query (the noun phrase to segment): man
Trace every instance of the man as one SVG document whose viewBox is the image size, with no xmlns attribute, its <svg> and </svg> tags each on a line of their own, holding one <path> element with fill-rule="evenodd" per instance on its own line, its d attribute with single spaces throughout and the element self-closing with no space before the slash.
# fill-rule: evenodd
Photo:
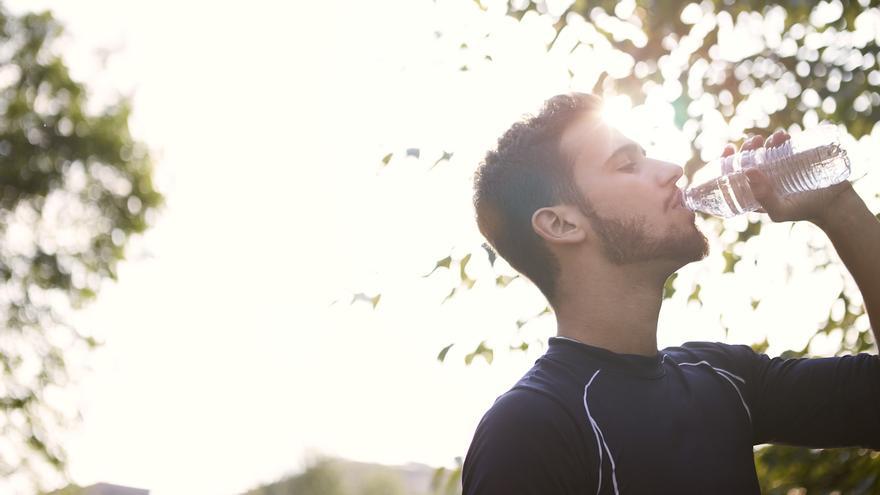
<svg viewBox="0 0 880 495">
<path fill-rule="evenodd" d="M 599 119 L 600 98 L 585 93 L 551 97 L 539 115 L 511 127 L 476 172 L 474 200 L 478 225 L 497 253 L 536 284 L 556 311 L 558 335 L 549 339 L 548 350 L 512 389 L 498 398 L 478 426 L 463 466 L 463 495 L 504 494 L 759 494 L 752 446 L 772 442 L 818 448 L 852 446 L 880 449 L 880 357 L 868 354 L 820 359 L 771 359 L 745 346 L 695 341 L 657 351 L 656 332 L 664 282 L 676 269 L 707 256 L 708 244 L 694 224 L 694 213 L 683 207 L 681 191 L 674 185 L 683 174 L 679 166 L 646 157 L 641 147 Z M 751 169 L 747 175 L 756 198 L 773 221 L 809 220 L 824 230 L 861 289 L 875 336 L 880 340 L 880 266 L 875 257 L 880 250 L 880 224 L 847 181 L 825 189 L 782 198 L 776 195 L 766 175 Z M 779 131 L 765 141 L 758 135 L 744 142 L 742 149 L 776 145 L 790 137 Z M 729 144 L 723 155 L 735 152 Z"/>
</svg>

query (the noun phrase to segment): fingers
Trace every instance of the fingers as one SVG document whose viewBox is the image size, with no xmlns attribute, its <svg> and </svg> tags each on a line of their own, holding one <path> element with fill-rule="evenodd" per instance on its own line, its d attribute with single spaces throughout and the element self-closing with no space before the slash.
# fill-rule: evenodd
<svg viewBox="0 0 880 495">
<path fill-rule="evenodd" d="M 764 138 L 760 135 L 752 135 L 744 141 L 739 151 L 753 150 L 762 147 L 764 142 Z"/>
<path fill-rule="evenodd" d="M 745 171 L 749 182 L 750 188 L 755 197 L 761 206 L 760 212 L 767 213 L 768 211 L 778 211 L 780 208 L 779 204 L 780 200 L 773 189 L 769 179 L 765 173 L 759 169 L 751 168 Z"/>
<path fill-rule="evenodd" d="M 724 148 L 721 155 L 722 157 L 726 157 L 731 155 L 735 153 L 736 152 L 736 148 L 735 147 L 732 143 L 728 143 Z"/>
<path fill-rule="evenodd" d="M 785 130 L 777 130 L 765 139 L 759 134 L 749 135 L 741 146 L 739 151 L 751 150 L 763 147 L 774 147 L 779 145 L 790 139 L 790 135 Z M 721 155 L 722 158 L 729 156 L 737 152 L 736 146 L 729 142 L 724 148 Z"/>
<path fill-rule="evenodd" d="M 789 134 L 783 130 L 778 130 L 767 138 L 764 144 L 764 147 L 774 147 L 779 145 L 783 143 L 790 138 Z"/>
</svg>

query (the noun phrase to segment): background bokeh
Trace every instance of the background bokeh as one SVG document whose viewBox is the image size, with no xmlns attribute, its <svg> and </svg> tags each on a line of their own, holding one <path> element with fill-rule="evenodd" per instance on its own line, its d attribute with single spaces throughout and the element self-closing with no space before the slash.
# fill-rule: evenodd
<svg viewBox="0 0 880 495">
<path fill-rule="evenodd" d="M 880 10 L 868 2 L 729 2 L 388 0 L 379 2 L 178 2 L 5 0 L 0 6 L 0 313 L 5 336 L 0 341 L 0 493 L 32 493 L 101 482 L 148 488 L 154 493 L 456 493 L 462 458 L 481 414 L 533 363 L 555 331 L 553 317 L 537 289 L 484 249 L 470 207 L 470 174 L 505 128 L 557 92 L 594 91 L 606 100 L 603 116 L 657 157 L 684 165 L 688 180 L 701 180 L 701 165 L 720 155 L 724 143 L 782 128 L 794 133 L 825 120 L 838 125 L 853 164 L 856 189 L 874 213 L 879 210 L 880 177 L 873 170 L 878 140 Z M 661 347 L 702 339 L 749 344 L 771 355 L 819 356 L 876 351 L 859 292 L 822 232 L 808 223 L 772 223 L 758 213 L 727 220 L 698 216 L 698 225 L 710 238 L 712 255 L 668 279 L 657 338 Z M 755 458 L 764 493 L 876 493 L 880 463 L 875 452 L 853 449 L 814 450 L 760 445 Z"/>
</svg>

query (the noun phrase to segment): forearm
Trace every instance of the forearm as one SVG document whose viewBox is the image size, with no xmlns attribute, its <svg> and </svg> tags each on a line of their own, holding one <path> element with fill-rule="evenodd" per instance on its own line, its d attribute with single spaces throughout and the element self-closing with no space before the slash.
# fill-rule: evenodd
<svg viewBox="0 0 880 495">
<path fill-rule="evenodd" d="M 876 342 L 880 344 L 880 259 L 880 221 L 872 214 L 858 194 L 851 188 L 842 192 L 828 208 L 822 218 L 812 221 L 827 234 L 841 259 L 853 277 L 861 292 Z"/>
</svg>

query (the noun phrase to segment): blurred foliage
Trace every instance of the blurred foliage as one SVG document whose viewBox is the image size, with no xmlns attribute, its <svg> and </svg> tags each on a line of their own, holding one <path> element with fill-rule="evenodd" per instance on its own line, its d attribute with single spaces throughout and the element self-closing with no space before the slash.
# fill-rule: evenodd
<svg viewBox="0 0 880 495">
<path fill-rule="evenodd" d="M 88 350 L 98 344 L 92 337 L 85 336 L 64 321 L 64 308 L 78 308 L 95 297 L 104 279 L 116 279 L 116 264 L 124 258 L 128 238 L 147 229 L 163 199 L 153 186 L 150 156 L 143 145 L 133 140 L 128 127 L 130 105 L 124 97 L 103 109 L 96 109 L 85 85 L 73 80 L 58 51 L 62 27 L 49 13 L 12 15 L 0 5 L 0 237 L 0 315 L 4 337 L 0 341 L 0 444 L 0 476 L 29 471 L 36 474 L 35 465 L 43 464 L 58 472 L 65 470 L 66 456 L 56 434 L 73 420 L 50 400 L 52 395 L 70 381 L 65 353 L 75 349 Z"/>
<path fill-rule="evenodd" d="M 462 457 L 455 457 L 456 465 L 455 469 L 437 468 L 435 471 L 431 483 L 431 487 L 435 495 L 458 495 L 461 491 L 461 480 L 463 461 Z"/>
<path fill-rule="evenodd" d="M 249 491 L 244 495 L 437 495 L 457 495 L 460 491 L 435 488 L 433 484 L 438 472 L 443 473 L 443 468 L 437 470 L 421 465 L 395 467 L 329 458 L 320 458 L 309 462 L 303 472 Z"/>
<path fill-rule="evenodd" d="M 404 488 L 398 477 L 388 473 L 377 473 L 372 475 L 366 480 L 361 488 L 356 492 L 360 495 L 405 495 Z"/>
<path fill-rule="evenodd" d="M 317 462 L 310 466 L 301 474 L 249 491 L 245 495 L 346 495 L 347 492 L 343 490 L 343 482 L 341 476 L 333 462 L 325 459 Z"/>
<path fill-rule="evenodd" d="M 84 488 L 78 485 L 74 484 L 70 484 L 61 489 L 48 492 L 40 492 L 46 495 L 82 495 L 84 492 Z"/>
<path fill-rule="evenodd" d="M 756 466 L 763 493 L 769 495 L 785 495 L 791 493 L 803 493 L 797 490 L 806 488 L 808 494 L 819 493 L 838 493 L 868 495 L 878 493 L 878 485 L 880 452 L 861 449 L 810 449 L 776 445 L 759 449 L 756 453 Z"/>
<path fill-rule="evenodd" d="M 690 179 L 703 164 L 700 138 L 706 130 L 727 126 L 731 135 L 767 134 L 777 129 L 797 130 L 823 120 L 844 125 L 855 139 L 873 132 L 880 113 L 872 110 L 880 104 L 878 50 L 880 11 L 870 0 L 814 2 L 790 0 L 770 4 L 753 0 L 706 0 L 699 3 L 667 0 L 589 1 L 509 0 L 506 14 L 518 20 L 547 19 L 555 32 L 544 47 L 550 52 L 569 54 L 571 78 L 582 76 L 583 60 L 594 51 L 603 53 L 602 60 L 626 60 L 627 71 L 599 71 L 592 92 L 604 97 L 626 94 L 635 106 L 644 103 L 647 94 L 659 90 L 675 109 L 675 124 L 690 138 L 692 157 L 685 165 L 685 175 Z M 756 465 L 764 493 L 832 493 L 880 493 L 880 460 L 875 452 L 858 449 L 814 450 L 784 446 L 763 446 L 756 450 Z M 871 329 L 857 329 L 855 323 L 865 313 L 862 304 L 853 304 L 842 290 L 833 306 L 844 311 L 830 311 L 826 324 L 817 329 L 816 336 L 840 335 L 839 355 L 875 350 Z M 742 260 L 740 245 L 760 233 L 765 218 L 750 215 L 747 227 L 730 233 L 726 221 L 702 215 L 721 240 L 723 261 L 718 274 L 733 272 Z M 466 276 L 464 266 L 471 256 L 486 256 L 490 265 L 497 270 L 495 254 L 486 245 L 457 260 L 451 255 L 437 261 L 428 276 L 459 263 L 461 275 L 443 302 L 482 282 Z M 733 55 L 722 52 L 719 35 L 743 27 L 753 49 Z M 504 288 L 519 275 L 499 268 L 493 275 L 496 288 Z M 492 348 L 484 341 L 464 358 L 468 364 L 479 354 L 491 362 Z M 687 301 L 702 306 L 700 283 L 688 291 Z M 782 357 L 807 356 L 813 339 L 803 348 L 783 352 Z M 463 58 L 492 63 L 493 53 L 476 53 Z M 528 350 L 528 343 L 515 340 L 504 346 L 511 350 Z M 675 275 L 664 286 L 664 298 L 673 298 Z M 444 479 L 461 475 L 459 470 L 438 472 L 438 485 Z M 440 351 L 438 360 L 447 360 L 453 342 Z M 768 349 L 767 339 L 752 346 L 761 353 Z M 464 53 L 473 49 L 465 39 L 457 46 Z M 756 311 L 762 301 L 753 296 L 750 307 Z M 813 269 L 823 269 L 832 262 L 816 262 Z M 518 319 L 515 338 L 526 321 Z M 460 71 L 479 70 L 464 64 Z M 489 7 L 473 0 L 484 11 Z M 832 249 L 829 244 L 815 250 Z M 491 31 L 478 36 L 492 37 Z M 382 160 L 387 165 L 391 153 Z"/>
</svg>

